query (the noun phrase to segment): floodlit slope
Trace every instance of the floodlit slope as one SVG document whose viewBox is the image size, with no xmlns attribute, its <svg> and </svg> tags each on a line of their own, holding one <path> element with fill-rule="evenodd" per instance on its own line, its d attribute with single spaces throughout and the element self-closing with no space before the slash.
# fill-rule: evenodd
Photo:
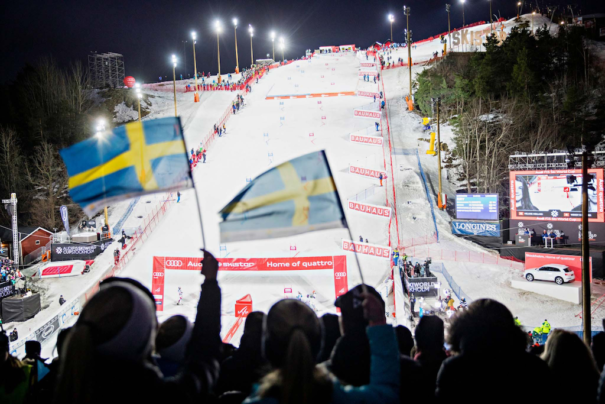
<svg viewBox="0 0 605 404">
<path fill-rule="evenodd" d="M 265 100 L 271 90 L 295 75 L 303 68 L 293 64 L 273 70 L 254 86 L 252 93 L 245 95 L 246 107 L 227 122 L 227 134 L 215 141 L 208 153 L 207 163 L 199 165 L 194 172 L 194 179 L 201 205 L 207 248 L 218 256 L 239 257 L 272 257 L 342 255 L 341 240 L 350 238 L 346 230 L 329 230 L 280 239 L 233 243 L 220 248 L 217 212 L 246 185 L 246 181 L 279 163 L 315 150 L 325 149 L 343 202 L 349 197 L 371 187 L 374 193 L 365 202 L 384 206 L 386 190 L 377 186 L 379 181 L 348 174 L 349 164 L 356 164 L 377 170 L 383 167 L 383 151 L 381 147 L 351 144 L 347 134 L 374 126 L 374 120 L 353 117 L 353 109 L 368 104 L 369 99 L 349 96 L 314 99 Z M 182 201 L 168 212 L 150 238 L 140 249 L 123 273 L 151 286 L 152 256 L 199 256 L 202 242 L 194 190 L 183 192 Z M 284 284 L 305 295 L 317 290 L 320 310 L 333 310 L 334 288 L 332 275 L 306 273 L 302 274 L 289 272 L 280 276 L 279 280 L 269 280 L 273 275 L 254 277 L 244 274 L 220 274 L 223 296 L 224 332 L 228 332 L 235 301 L 249 293 L 253 296 L 254 309 L 267 311 L 272 303 L 283 297 Z M 189 271 L 179 274 L 169 273 L 166 278 L 166 309 L 163 316 L 184 312 L 191 314 L 197 299 L 201 277 Z M 346 211 L 355 240 L 361 235 L 372 244 L 388 246 L 388 219 L 370 217 L 366 214 Z M 383 281 L 389 270 L 387 260 L 364 256 L 360 258 L 366 282 L 375 286 Z M 326 62 L 330 64 L 334 56 L 324 55 L 307 64 L 305 74 L 319 74 Z M 197 127 L 205 123 L 193 117 L 185 130 L 188 142 L 199 142 L 198 133 L 206 134 Z M 348 254 L 348 280 L 350 288 L 360 282 L 354 257 Z M 178 285 L 183 288 L 185 295 L 185 306 L 172 305 Z M 315 92 L 314 82 L 300 80 L 300 92 Z M 343 64 L 359 64 L 353 54 L 337 56 Z M 357 79 L 357 70 L 349 69 L 343 77 L 352 82 Z"/>
</svg>

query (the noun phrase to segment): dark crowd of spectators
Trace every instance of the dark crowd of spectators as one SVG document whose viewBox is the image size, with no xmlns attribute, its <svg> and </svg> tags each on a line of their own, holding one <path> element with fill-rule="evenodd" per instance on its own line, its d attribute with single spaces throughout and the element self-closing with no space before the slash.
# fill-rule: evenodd
<svg viewBox="0 0 605 404">
<path fill-rule="evenodd" d="M 206 251 L 202 271 L 204 277 L 194 323 L 183 316 L 174 316 L 158 325 L 154 298 L 148 290 L 136 281 L 126 278 L 110 278 L 102 282 L 98 293 L 92 297 L 82 311 L 75 326 L 61 331 L 57 341 L 58 356 L 49 364 L 40 355 L 40 343 L 28 342 L 26 357 L 22 362 L 9 354 L 7 337 L 0 333 L 0 402 L 111 403 L 281 403 L 285 404 L 362 403 L 467 403 L 552 402 L 595 403 L 605 399 L 599 386 L 600 371 L 605 362 L 605 333 L 595 336 L 592 352 L 576 334 L 560 330 L 553 331 L 542 349 L 536 349 L 505 306 L 491 299 L 478 300 L 453 316 L 446 337 L 443 320 L 435 316 L 422 316 L 413 333 L 404 326 L 393 327 L 386 323 L 384 302 L 374 288 L 358 285 L 334 302 L 342 315 L 327 314 L 319 318 L 309 306 L 297 299 L 284 299 L 273 305 L 268 313 L 251 312 L 246 319 L 239 349 L 221 341 L 221 292 L 217 280 L 218 262 Z"/>
</svg>

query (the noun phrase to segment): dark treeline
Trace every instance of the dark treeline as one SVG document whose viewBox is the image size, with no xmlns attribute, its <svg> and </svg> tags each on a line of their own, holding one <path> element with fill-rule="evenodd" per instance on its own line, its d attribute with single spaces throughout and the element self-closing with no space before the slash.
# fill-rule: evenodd
<svg viewBox="0 0 605 404">
<path fill-rule="evenodd" d="M 431 116 L 431 97 L 441 97 L 441 118 L 447 120 L 453 125 L 455 133 L 455 148 L 445 162 L 447 167 L 454 170 L 468 192 L 497 192 L 507 196 L 508 157 L 515 152 L 539 152 L 564 149 L 568 146 L 595 145 L 601 140 L 605 126 L 605 78 L 597 60 L 590 53 L 584 29 L 580 27 L 561 27 L 556 35 L 551 35 L 545 27 L 538 29 L 534 36 L 525 24 L 513 30 L 501 44 L 494 36 L 488 39 L 486 51 L 472 54 L 452 54 L 434 68 L 425 70 L 418 76 L 416 101 L 423 113 Z"/>
<path fill-rule="evenodd" d="M 11 83 L 1 87 L 0 122 L 0 197 L 7 198 L 14 192 L 19 200 L 19 224 L 42 226 L 49 229 L 62 227 L 58 207 L 63 204 L 71 204 L 67 191 L 67 180 L 66 171 L 58 152 L 62 148 L 89 137 L 92 131 L 93 113 L 97 108 L 94 91 L 90 89 L 87 73 L 81 64 L 77 63 L 64 70 L 59 68 L 52 59 L 44 59 L 35 66 L 26 66 Z M 6 211 L 0 208 L 0 224 L 11 226 Z M 76 218 L 81 212 L 77 206 L 70 206 L 71 217 Z"/>
</svg>

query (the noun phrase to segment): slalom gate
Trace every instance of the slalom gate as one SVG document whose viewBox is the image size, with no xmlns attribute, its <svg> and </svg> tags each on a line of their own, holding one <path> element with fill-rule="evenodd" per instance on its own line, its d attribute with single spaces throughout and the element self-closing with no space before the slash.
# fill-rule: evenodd
<svg viewBox="0 0 605 404">
<path fill-rule="evenodd" d="M 304 257 L 260 258 L 218 258 L 220 271 L 241 271 L 246 272 L 275 271 L 333 270 L 334 280 L 335 298 L 348 292 L 347 269 L 346 255 L 340 256 Z M 161 257 L 153 256 L 152 293 L 156 302 L 156 309 L 160 312 L 164 310 L 164 289 L 166 270 L 185 270 L 200 271 L 202 266 L 200 257 Z M 245 318 L 252 309 L 246 310 L 238 310 L 236 302 L 236 316 Z"/>
</svg>

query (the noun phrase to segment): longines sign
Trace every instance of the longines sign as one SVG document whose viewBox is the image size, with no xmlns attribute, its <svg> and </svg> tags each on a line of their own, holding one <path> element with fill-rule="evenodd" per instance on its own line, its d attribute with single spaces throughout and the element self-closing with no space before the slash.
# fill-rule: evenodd
<svg viewBox="0 0 605 404">
<path fill-rule="evenodd" d="M 489 28 L 484 30 L 480 31 L 465 29 L 458 31 L 452 32 L 452 46 L 465 45 L 481 45 L 486 42 L 488 37 L 491 33 L 495 34 L 500 44 L 506 39 L 507 35 L 506 31 L 499 31 L 495 30 L 491 32 Z"/>
</svg>

